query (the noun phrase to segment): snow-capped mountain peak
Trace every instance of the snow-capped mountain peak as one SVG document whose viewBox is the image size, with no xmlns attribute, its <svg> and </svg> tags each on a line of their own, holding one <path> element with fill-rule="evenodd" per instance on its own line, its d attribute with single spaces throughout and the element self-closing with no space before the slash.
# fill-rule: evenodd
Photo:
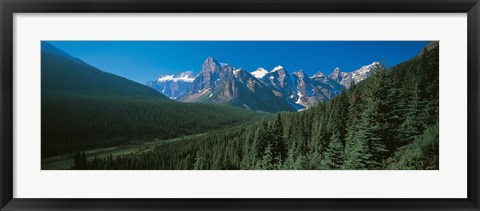
<svg viewBox="0 0 480 211">
<path fill-rule="evenodd" d="M 272 71 L 273 72 L 280 70 L 283 70 L 285 68 L 283 66 L 279 65 L 275 67 Z"/>
<path fill-rule="evenodd" d="M 268 72 L 267 70 L 261 67 L 256 70 L 250 73 L 254 76 L 254 77 L 259 78 L 259 79 L 264 77 Z"/>
<path fill-rule="evenodd" d="M 353 72 L 358 72 L 363 74 L 367 72 L 369 72 L 374 68 L 381 65 L 380 64 L 379 62 L 374 62 L 368 65 L 363 66 L 359 69 Z"/>
<path fill-rule="evenodd" d="M 316 73 L 310 78 L 314 78 L 323 77 L 326 76 L 321 72 L 320 71 Z"/>
<path fill-rule="evenodd" d="M 183 72 L 174 74 L 169 74 L 171 75 L 166 74 L 158 78 L 157 81 L 158 82 L 172 81 L 175 82 L 179 81 L 188 82 L 194 82 L 192 81 L 196 78 L 195 77 L 192 71 L 185 71 L 187 72 Z"/>
<path fill-rule="evenodd" d="M 363 66 L 360 68 L 351 72 L 341 72 L 337 67 L 328 77 L 336 81 L 341 84 L 347 88 L 349 88 L 352 83 L 352 82 L 356 84 L 370 76 L 372 70 L 373 70 L 381 65 L 379 62 L 374 62 L 370 64 Z"/>
</svg>

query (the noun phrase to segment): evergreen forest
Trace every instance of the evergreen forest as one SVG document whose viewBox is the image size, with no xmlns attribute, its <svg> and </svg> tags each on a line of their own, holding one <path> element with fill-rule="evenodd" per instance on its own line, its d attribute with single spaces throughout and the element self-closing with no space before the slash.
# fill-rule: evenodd
<svg viewBox="0 0 480 211">
<path fill-rule="evenodd" d="M 114 122 L 124 140 L 135 138 L 171 138 L 184 131 L 168 131 L 146 126 L 174 117 L 155 115 L 155 102 L 149 101 L 126 108 L 124 103 L 118 103 L 115 107 L 97 106 L 105 102 L 96 98 L 92 104 L 84 105 L 63 100 L 61 104 L 56 104 L 55 99 L 41 104 L 49 109 L 44 112 L 56 112 L 71 109 L 75 105 L 88 109 L 110 113 L 122 113 L 126 116 L 114 116 L 115 120 L 101 119 L 93 112 L 85 112 L 92 115 L 87 117 L 84 113 L 74 114 L 64 118 L 79 119 L 75 114 L 94 121 L 96 125 L 83 125 L 79 127 L 80 122 L 64 125 L 55 119 L 48 119 L 49 124 L 56 124 L 50 128 L 68 129 L 73 127 L 77 128 L 75 133 L 64 134 L 60 139 L 72 136 L 84 144 L 81 148 L 59 146 L 59 149 L 51 148 L 47 155 L 61 154 L 59 152 L 71 152 L 73 157 L 72 169 L 123 170 L 127 169 L 188 170 L 233 170 L 237 169 L 280 170 L 331 170 L 439 170 L 439 51 L 438 46 L 423 50 L 418 56 L 388 69 L 381 67 L 374 70 L 371 76 L 357 84 L 353 84 L 334 98 L 305 110 L 297 112 L 283 112 L 272 115 L 257 115 L 255 121 L 251 121 L 253 117 L 248 113 L 237 112 L 229 118 L 220 118 L 203 110 L 195 111 L 206 115 L 196 121 L 206 124 L 204 119 L 219 118 L 216 124 L 190 127 L 188 134 L 203 133 L 195 136 L 185 136 L 175 141 L 161 143 L 152 148 L 141 150 L 118 156 L 95 157 L 87 160 L 84 150 L 92 146 L 82 140 L 102 137 L 109 131 L 98 131 L 105 122 Z M 144 137 L 140 134 L 162 134 L 161 136 Z M 178 122 L 189 125 L 185 118 Z M 171 128 L 180 128 L 174 121 Z M 228 123 L 229 127 L 217 127 Z M 137 123 L 127 124 L 127 120 Z"/>
</svg>

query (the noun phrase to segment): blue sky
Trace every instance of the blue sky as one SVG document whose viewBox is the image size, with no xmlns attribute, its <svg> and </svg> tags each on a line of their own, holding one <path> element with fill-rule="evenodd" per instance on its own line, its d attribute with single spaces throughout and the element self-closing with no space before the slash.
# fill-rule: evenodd
<svg viewBox="0 0 480 211">
<path fill-rule="evenodd" d="M 150 80 L 153 80 L 164 73 L 168 74 L 190 70 L 198 73 L 204 60 L 209 56 L 214 57 L 217 61 L 227 63 L 238 68 L 243 68 L 251 72 L 260 67 L 270 70 L 280 64 L 290 73 L 302 69 L 310 76 L 319 71 L 329 75 L 337 66 L 342 71 L 350 72 L 375 61 L 383 62 L 390 67 L 407 60 L 416 55 L 429 42 L 425 41 L 49 41 L 49 43 L 97 68 L 129 79 L 143 84 Z"/>
</svg>

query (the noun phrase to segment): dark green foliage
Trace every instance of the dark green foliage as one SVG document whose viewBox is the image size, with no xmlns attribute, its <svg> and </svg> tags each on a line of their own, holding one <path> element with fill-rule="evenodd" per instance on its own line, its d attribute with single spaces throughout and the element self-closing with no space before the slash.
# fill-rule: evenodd
<svg viewBox="0 0 480 211">
<path fill-rule="evenodd" d="M 129 80 L 97 69 L 81 61 L 62 53 L 58 49 L 53 52 L 42 52 L 42 97 L 41 101 L 42 153 L 42 158 L 71 153 L 75 151 L 117 146 L 128 144 L 137 144 L 158 139 L 168 139 L 181 136 L 206 132 L 257 120 L 264 115 L 243 109 L 217 105 L 179 103 L 168 99 L 163 95 L 148 87 Z"/>
<path fill-rule="evenodd" d="M 88 161 L 87 165 L 89 169 L 439 169 L 438 122 L 438 47 L 431 47 L 410 60 L 390 69 L 380 68 L 374 71 L 370 77 L 358 84 L 353 84 L 350 88 L 331 100 L 300 112 L 288 113 L 280 113 L 273 117 L 263 121 L 188 137 L 182 140 L 157 146 L 154 150 L 127 155 L 114 158 L 110 157 Z"/>
<path fill-rule="evenodd" d="M 274 159 L 272 163 L 279 164 L 280 166 L 283 162 L 285 158 L 286 154 L 286 149 L 283 132 L 283 124 L 280 113 L 278 113 L 274 122 L 272 130 L 272 138 L 269 144 L 271 147 L 272 155 Z"/>
<path fill-rule="evenodd" d="M 332 137 L 330 142 L 324 154 L 323 165 L 325 169 L 340 169 L 343 165 L 345 158 L 345 149 L 343 143 L 342 144 L 338 133 L 335 133 Z"/>
<path fill-rule="evenodd" d="M 277 113 L 276 119 L 271 123 L 270 127 L 267 122 L 263 122 L 261 127 L 259 127 L 256 131 L 252 146 L 250 150 L 253 156 L 251 164 L 251 168 L 266 169 L 280 169 L 282 165 L 286 155 L 286 148 L 283 135 L 283 128 L 282 124 L 281 115 Z"/>
<path fill-rule="evenodd" d="M 415 137 L 412 143 L 407 145 L 403 147 L 392 156 L 387 162 L 389 164 L 387 168 L 390 169 L 413 169 L 417 170 L 428 169 L 439 169 L 439 156 L 438 152 L 439 148 L 439 139 L 438 123 L 425 129 L 423 134 Z"/>
<path fill-rule="evenodd" d="M 255 137 L 253 143 L 253 145 L 251 150 L 253 157 L 254 155 L 255 160 L 260 159 L 264 156 L 263 155 L 267 147 L 270 140 L 272 140 L 272 135 L 270 131 L 270 129 L 268 125 L 268 122 L 264 121 L 261 126 L 256 130 Z"/>
<path fill-rule="evenodd" d="M 307 137 L 304 125 L 297 117 L 292 123 L 290 131 L 291 131 L 290 135 L 286 138 L 289 140 L 292 140 L 285 165 L 284 166 L 285 169 L 304 169 L 308 168 L 308 162 L 307 158 L 308 154 Z"/>
<path fill-rule="evenodd" d="M 109 158 L 99 158 L 89 161 L 89 169 L 174 169 L 178 170 L 191 169 L 241 169 L 242 159 L 247 158 L 242 156 L 243 144 L 247 137 L 245 131 L 242 127 L 236 127 L 234 128 L 226 129 L 218 132 L 214 132 L 196 137 L 188 138 L 175 142 L 158 145 L 153 150 L 119 157 L 113 159 Z M 255 127 L 260 125 L 256 125 L 245 126 L 249 131 Z"/>
<path fill-rule="evenodd" d="M 42 95 L 42 157 L 49 157 L 55 155 L 70 153 L 76 150 L 84 150 L 128 144 L 137 144 L 158 139 L 168 139 L 185 135 L 196 134 L 240 124 L 240 123 L 257 120 L 260 114 L 243 109 L 226 106 L 188 103 L 181 103 L 168 100 L 146 99 L 135 99 L 108 97 L 84 96 Z"/>
<path fill-rule="evenodd" d="M 420 134 L 424 127 L 423 123 L 427 120 L 428 110 L 425 109 L 427 105 L 426 101 L 421 99 L 421 95 L 418 84 L 415 80 L 412 88 L 409 92 L 405 93 L 405 96 L 408 100 L 408 104 L 404 106 L 403 113 L 404 111 L 405 117 L 403 122 L 400 126 L 400 134 L 406 138 L 402 140 L 406 143 L 411 143 L 416 136 Z"/>
</svg>

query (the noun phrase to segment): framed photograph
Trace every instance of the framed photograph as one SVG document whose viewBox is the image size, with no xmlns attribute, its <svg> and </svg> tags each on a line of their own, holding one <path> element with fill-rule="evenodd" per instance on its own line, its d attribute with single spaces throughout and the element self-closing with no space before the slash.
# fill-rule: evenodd
<svg viewBox="0 0 480 211">
<path fill-rule="evenodd" d="M 0 210 L 51 210 L 55 209 L 108 210 L 126 209 L 185 210 L 375 210 L 479 210 L 478 120 L 479 60 L 479 0 L 385 1 L 313 1 L 269 0 L 247 1 L 188 0 L 182 1 L 155 0 L 149 1 L 112 0 L 84 1 L 17 1 L 1 0 L 1 121 Z"/>
</svg>

